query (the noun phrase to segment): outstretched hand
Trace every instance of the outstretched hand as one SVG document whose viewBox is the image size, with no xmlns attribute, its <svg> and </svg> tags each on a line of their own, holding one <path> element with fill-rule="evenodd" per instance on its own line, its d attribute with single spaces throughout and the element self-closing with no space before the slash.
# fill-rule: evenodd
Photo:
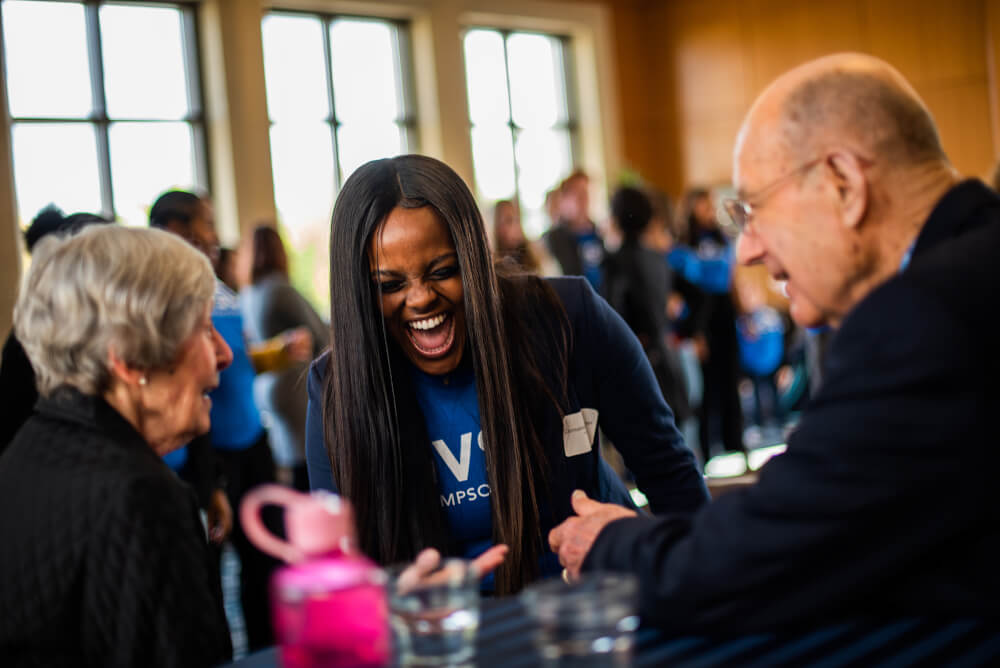
<svg viewBox="0 0 1000 668">
<path fill-rule="evenodd" d="M 441 572 L 435 573 L 442 560 L 441 554 L 435 548 L 426 548 L 419 553 L 413 563 L 400 574 L 397 583 L 397 588 L 402 592 L 409 590 L 420 584 L 435 584 L 435 577 L 441 577 L 443 582 L 447 577 L 447 573 Z M 507 545 L 501 544 L 491 547 L 471 562 L 481 578 L 501 565 L 509 549 Z"/>
<path fill-rule="evenodd" d="M 549 543 L 552 551 L 556 553 L 565 569 L 564 579 L 568 573 L 570 580 L 579 577 L 581 566 L 595 539 L 607 524 L 618 519 L 638 516 L 635 511 L 616 504 L 601 503 L 591 499 L 581 490 L 575 490 L 571 498 L 572 506 L 577 515 L 569 518 L 551 530 L 549 534 Z"/>
</svg>

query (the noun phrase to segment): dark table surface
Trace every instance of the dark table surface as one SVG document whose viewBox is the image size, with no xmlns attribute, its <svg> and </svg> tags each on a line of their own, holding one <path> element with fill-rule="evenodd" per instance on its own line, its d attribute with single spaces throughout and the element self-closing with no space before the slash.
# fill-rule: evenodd
<svg viewBox="0 0 1000 668">
<path fill-rule="evenodd" d="M 972 619 L 940 620 L 903 619 L 883 622 L 870 621 L 845 623 L 799 633 L 768 633 L 726 638 L 691 636 L 669 636 L 655 630 L 640 630 L 633 660 L 635 666 L 667 666 L 683 668 L 801 666 L 832 668 L 843 666 L 977 666 L 1000 665 L 1000 623 Z M 534 625 L 517 599 L 484 601 L 474 664 L 481 667 L 529 667 L 542 665 L 539 656 L 533 645 Z M 271 668 L 279 665 L 277 651 L 270 649 L 251 655 L 229 665 L 235 668 Z"/>
</svg>

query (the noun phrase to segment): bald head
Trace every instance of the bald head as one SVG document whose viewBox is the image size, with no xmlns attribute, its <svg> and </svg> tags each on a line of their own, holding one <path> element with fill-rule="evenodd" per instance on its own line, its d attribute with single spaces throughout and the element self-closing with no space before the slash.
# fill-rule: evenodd
<svg viewBox="0 0 1000 668">
<path fill-rule="evenodd" d="M 911 246 L 934 205 L 958 177 L 948 163 L 931 115 L 907 80 L 885 62 L 863 54 L 837 54 L 806 63 L 781 76 L 765 90 L 751 108 L 738 137 L 733 177 L 742 198 L 744 231 L 736 248 L 741 264 L 763 263 L 774 278 L 786 280 L 793 311 L 811 307 L 835 323 L 875 286 L 897 272 L 907 249 Z"/>
<path fill-rule="evenodd" d="M 893 166 L 904 167 L 946 159 L 933 118 L 915 91 L 899 72 L 882 60 L 862 54 L 837 54 L 806 63 L 784 74 L 765 90 L 748 116 L 743 134 L 755 134 L 754 129 L 764 130 L 778 143 L 770 148 L 780 151 L 793 160 L 806 160 L 832 145 L 845 145 L 867 158 L 882 160 Z"/>
</svg>

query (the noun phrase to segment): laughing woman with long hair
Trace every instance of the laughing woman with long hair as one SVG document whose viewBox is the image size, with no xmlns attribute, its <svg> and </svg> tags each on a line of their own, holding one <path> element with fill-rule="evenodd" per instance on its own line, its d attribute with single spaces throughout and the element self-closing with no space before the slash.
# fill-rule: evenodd
<svg viewBox="0 0 1000 668">
<path fill-rule="evenodd" d="M 467 186 L 453 170 L 433 158 L 410 155 L 366 163 L 348 179 L 337 199 L 331 227 L 331 351 L 317 360 L 310 371 L 307 452 L 311 487 L 338 491 L 354 504 L 362 550 L 383 565 L 413 559 L 422 548 L 433 547 L 444 553 L 474 558 L 496 543 L 510 547 L 504 563 L 483 585 L 501 595 L 515 592 L 534 579 L 559 573 L 559 563 L 544 541 L 549 529 L 573 514 L 571 492 L 580 488 L 593 498 L 630 504 L 626 488 L 599 456 L 598 427 L 616 444 L 656 512 L 691 512 L 708 499 L 704 486 L 638 342 L 618 315 L 581 278 L 545 279 L 524 275 L 497 275 L 481 215 Z"/>
</svg>

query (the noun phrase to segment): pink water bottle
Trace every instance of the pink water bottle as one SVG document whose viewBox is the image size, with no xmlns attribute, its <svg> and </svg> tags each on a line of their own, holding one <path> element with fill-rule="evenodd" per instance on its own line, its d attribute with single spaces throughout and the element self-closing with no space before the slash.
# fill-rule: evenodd
<svg viewBox="0 0 1000 668">
<path fill-rule="evenodd" d="M 276 485 L 263 485 L 246 494 L 240 510 L 240 519 L 246 535 L 260 549 L 290 564 L 277 570 L 271 580 L 272 620 L 283 666 L 287 668 L 364 668 L 386 665 L 391 659 L 391 639 L 383 572 L 356 550 L 356 536 L 350 504 L 340 496 L 320 491 L 304 494 Z M 274 535 L 262 524 L 259 512 L 264 505 L 283 506 L 287 543 Z"/>
</svg>

